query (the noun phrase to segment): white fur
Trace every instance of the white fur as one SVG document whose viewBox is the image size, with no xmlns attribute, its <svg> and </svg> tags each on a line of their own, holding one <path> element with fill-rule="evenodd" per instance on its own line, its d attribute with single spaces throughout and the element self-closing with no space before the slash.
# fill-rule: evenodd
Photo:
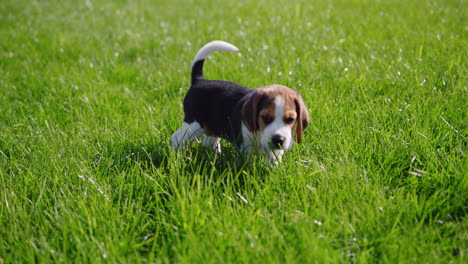
<svg viewBox="0 0 468 264">
<path fill-rule="evenodd" d="M 221 139 L 217 137 L 205 136 L 203 141 L 204 145 L 208 148 L 212 148 L 217 154 L 221 154 L 221 148 L 220 141 Z"/>
<path fill-rule="evenodd" d="M 216 41 L 212 41 L 208 43 L 201 48 L 196 55 L 194 59 L 193 64 L 198 61 L 205 59 L 207 56 L 216 51 L 222 51 L 235 52 L 239 50 L 238 48 L 231 44 L 223 41 L 217 40 Z"/>
<path fill-rule="evenodd" d="M 261 143 L 264 149 L 270 149 L 271 140 L 274 135 L 282 136 L 285 140 L 282 147 L 285 151 L 291 147 L 292 137 L 291 128 L 287 126 L 283 120 L 284 115 L 285 111 L 284 112 L 285 101 L 281 96 L 277 96 L 274 101 L 275 105 L 275 116 L 273 122 L 266 127 L 261 134 Z"/>
</svg>

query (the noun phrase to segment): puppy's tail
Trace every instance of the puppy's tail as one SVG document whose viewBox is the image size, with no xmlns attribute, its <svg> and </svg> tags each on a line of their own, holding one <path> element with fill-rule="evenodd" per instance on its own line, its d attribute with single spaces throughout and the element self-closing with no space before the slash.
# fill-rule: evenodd
<svg viewBox="0 0 468 264">
<path fill-rule="evenodd" d="M 198 79 L 203 78 L 203 65 L 205 58 L 215 51 L 225 51 L 234 52 L 240 50 L 232 44 L 222 41 L 216 40 L 206 44 L 199 50 L 194 59 L 192 66 L 191 77 L 192 75 L 192 83 Z"/>
</svg>

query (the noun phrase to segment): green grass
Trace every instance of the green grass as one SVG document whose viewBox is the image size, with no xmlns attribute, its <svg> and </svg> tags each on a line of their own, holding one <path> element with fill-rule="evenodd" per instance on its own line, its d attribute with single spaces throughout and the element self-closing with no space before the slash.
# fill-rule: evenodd
<svg viewBox="0 0 468 264">
<path fill-rule="evenodd" d="M 346 262 L 369 263 L 466 263 L 468 258 L 468 166 L 466 158 L 468 133 L 467 48 L 467 1 L 373 1 L 369 0 L 303 1 L 35 1 L 2 0 L 0 6 L 0 257 L 5 263 L 44 262 L 79 262 L 288 263 L 329 263 Z M 214 53 L 205 64 L 206 78 L 231 80 L 250 87 L 279 83 L 301 92 L 311 115 L 312 123 L 304 134 L 303 143 L 286 153 L 284 162 L 276 169 L 265 167 L 261 156 L 251 164 L 236 163 L 235 150 L 228 144 L 223 145 L 224 156 L 218 157 L 196 144 L 184 152 L 176 153 L 171 149 L 170 136 L 182 123 L 182 99 L 188 87 L 191 61 L 199 48 L 212 39 L 223 39 L 239 47 L 241 53 Z"/>
</svg>

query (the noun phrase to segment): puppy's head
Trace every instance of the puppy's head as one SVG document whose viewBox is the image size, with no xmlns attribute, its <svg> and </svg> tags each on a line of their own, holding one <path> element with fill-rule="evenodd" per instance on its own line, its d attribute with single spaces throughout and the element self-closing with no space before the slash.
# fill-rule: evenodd
<svg viewBox="0 0 468 264">
<path fill-rule="evenodd" d="M 289 88 L 278 85 L 274 85 L 256 89 L 255 93 L 249 98 L 243 106 L 241 114 L 245 126 L 253 133 L 258 132 L 260 135 L 260 144 L 265 149 L 281 149 L 286 150 L 291 147 L 293 135 L 295 129 L 295 136 L 297 143 L 301 142 L 303 132 L 310 122 L 308 112 L 299 93 Z"/>
</svg>

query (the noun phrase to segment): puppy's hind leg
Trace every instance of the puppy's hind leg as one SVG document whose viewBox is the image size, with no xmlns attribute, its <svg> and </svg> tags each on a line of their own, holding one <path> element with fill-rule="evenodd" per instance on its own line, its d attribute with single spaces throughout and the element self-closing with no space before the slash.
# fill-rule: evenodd
<svg viewBox="0 0 468 264">
<path fill-rule="evenodd" d="M 173 133 L 171 137 L 173 146 L 175 150 L 177 150 L 181 148 L 184 148 L 187 143 L 192 141 L 197 140 L 202 136 L 204 132 L 202 128 L 198 122 L 195 121 L 191 123 L 183 122 L 182 126 L 175 132 Z"/>
</svg>

